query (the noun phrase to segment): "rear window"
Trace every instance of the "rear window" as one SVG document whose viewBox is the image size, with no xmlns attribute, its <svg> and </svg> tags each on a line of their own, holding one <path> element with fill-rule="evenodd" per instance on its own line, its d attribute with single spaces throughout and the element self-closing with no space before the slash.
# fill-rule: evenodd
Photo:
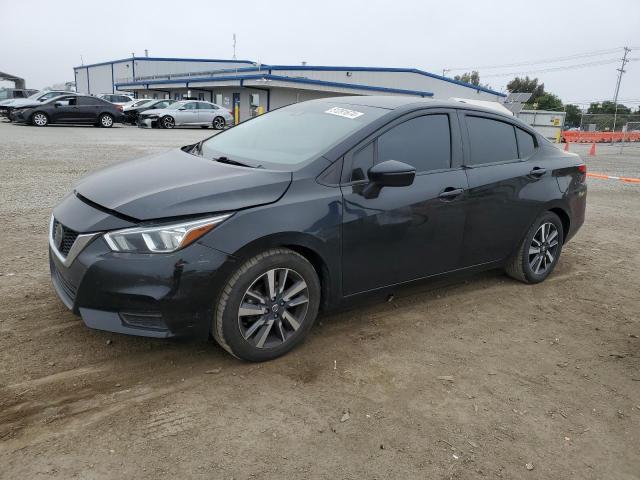
<svg viewBox="0 0 640 480">
<path fill-rule="evenodd" d="M 466 121 L 469 135 L 470 149 L 469 165 L 478 165 L 490 163 L 515 160 L 518 159 L 518 150 L 517 146 L 514 126 L 506 122 L 483 117 L 472 116 L 466 115 Z"/>
<path fill-rule="evenodd" d="M 516 128 L 516 133 L 520 158 L 526 158 L 533 154 L 535 150 L 535 141 L 533 136 L 527 132 L 519 128 Z"/>
</svg>

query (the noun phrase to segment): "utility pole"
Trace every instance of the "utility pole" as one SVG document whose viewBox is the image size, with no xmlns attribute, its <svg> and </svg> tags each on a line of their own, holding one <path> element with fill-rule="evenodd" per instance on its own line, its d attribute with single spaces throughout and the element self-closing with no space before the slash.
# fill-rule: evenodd
<svg viewBox="0 0 640 480">
<path fill-rule="evenodd" d="M 621 60 L 622 62 L 621 67 L 617 70 L 619 73 L 616 85 L 614 96 L 614 105 L 615 107 L 614 112 L 614 116 L 612 132 L 612 144 L 613 142 L 613 134 L 615 130 L 617 118 L 618 102 L 617 104 L 622 75 L 625 73 L 624 67 L 629 61 L 627 58 L 628 53 L 632 50 L 625 46 L 624 49 L 624 55 Z"/>
</svg>

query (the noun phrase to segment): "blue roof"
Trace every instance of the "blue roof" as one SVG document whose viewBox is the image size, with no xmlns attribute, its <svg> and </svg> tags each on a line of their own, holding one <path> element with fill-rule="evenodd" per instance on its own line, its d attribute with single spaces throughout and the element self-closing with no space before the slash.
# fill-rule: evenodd
<svg viewBox="0 0 640 480">
<path fill-rule="evenodd" d="M 141 85 L 142 86 L 157 85 L 179 83 L 184 83 L 188 89 L 189 84 L 220 81 L 240 81 L 241 87 L 244 80 L 255 80 L 259 79 L 280 81 L 331 87 L 348 89 L 374 91 L 384 93 L 392 93 L 421 96 L 422 97 L 433 97 L 433 92 L 383 87 L 348 83 L 334 82 L 302 78 L 264 74 L 262 75 L 242 75 L 220 76 L 197 78 L 178 78 L 120 83 L 116 84 L 116 88 Z"/>
<path fill-rule="evenodd" d="M 259 72 L 265 71 L 271 75 L 271 71 L 286 70 L 311 71 L 353 71 L 386 72 L 412 73 L 459 85 L 468 88 L 506 98 L 506 94 L 483 87 L 413 68 L 377 67 L 342 66 L 319 66 L 297 65 L 276 65 L 262 64 L 259 69 L 255 62 L 247 60 L 201 59 L 170 58 L 162 57 L 135 57 L 135 60 L 162 61 L 202 62 L 221 63 L 238 63 L 252 66 L 218 70 L 219 73 L 232 72 L 236 74 L 240 73 Z M 186 81 L 190 82 L 197 81 L 192 79 L 181 79 L 177 78 L 157 81 L 143 81 L 120 85 L 135 85 Z M 76 69 L 131 61 L 134 57 L 114 61 L 76 67 Z M 359 86 L 364 89 L 378 89 L 386 87 Z M 316 82 L 310 80 L 304 83 Z M 433 95 L 429 92 L 421 92 L 426 93 Z M 288 81 L 293 81 L 288 77 Z"/>
</svg>

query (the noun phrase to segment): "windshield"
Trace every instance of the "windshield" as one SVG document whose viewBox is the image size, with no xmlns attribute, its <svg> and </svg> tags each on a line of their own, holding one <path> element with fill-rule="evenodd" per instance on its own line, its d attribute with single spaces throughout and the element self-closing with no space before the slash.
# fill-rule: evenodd
<svg viewBox="0 0 640 480">
<path fill-rule="evenodd" d="M 136 101 L 132 103 L 133 108 L 134 107 L 138 107 L 146 104 L 152 101 L 154 99 L 144 99 L 142 100 Z"/>
<path fill-rule="evenodd" d="M 291 168 L 323 154 L 333 146 L 364 126 L 388 112 L 388 110 L 358 105 L 339 104 L 326 102 L 304 102 L 285 107 L 255 118 L 209 139 L 202 143 L 201 153 L 203 157 L 215 159 L 223 156 L 233 160 L 245 162 L 254 166 L 266 164 L 265 168 Z"/>
<path fill-rule="evenodd" d="M 39 91 L 38 91 L 26 98 L 30 99 L 34 99 L 35 100 L 42 95 L 43 95 L 43 92 Z"/>
</svg>

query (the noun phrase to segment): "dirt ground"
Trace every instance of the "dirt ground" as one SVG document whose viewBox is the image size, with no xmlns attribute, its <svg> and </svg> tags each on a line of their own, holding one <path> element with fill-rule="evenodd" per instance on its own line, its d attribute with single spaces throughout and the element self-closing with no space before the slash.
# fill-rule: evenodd
<svg viewBox="0 0 640 480">
<path fill-rule="evenodd" d="M 346 479 L 475 479 L 479 478 L 578 479 L 640 479 L 640 291 L 640 186 L 603 180 L 589 180 L 587 224 L 565 248 L 556 272 L 543 284 L 527 287 L 496 271 L 440 283 L 429 282 L 399 291 L 394 301 L 322 317 L 307 341 L 287 357 L 260 365 L 237 362 L 216 345 L 135 338 L 89 330 L 58 301 L 49 282 L 46 231 L 51 209 L 81 176 L 103 165 L 185 144 L 206 136 L 201 129 L 154 131 L 123 127 L 106 130 L 89 127 L 27 127 L 0 123 L 0 479 L 206 478 L 211 479 L 309 478 Z M 597 156 L 587 159 L 590 171 L 640 177 L 640 151 L 631 149 L 621 156 L 615 148 L 599 147 Z"/>
</svg>

